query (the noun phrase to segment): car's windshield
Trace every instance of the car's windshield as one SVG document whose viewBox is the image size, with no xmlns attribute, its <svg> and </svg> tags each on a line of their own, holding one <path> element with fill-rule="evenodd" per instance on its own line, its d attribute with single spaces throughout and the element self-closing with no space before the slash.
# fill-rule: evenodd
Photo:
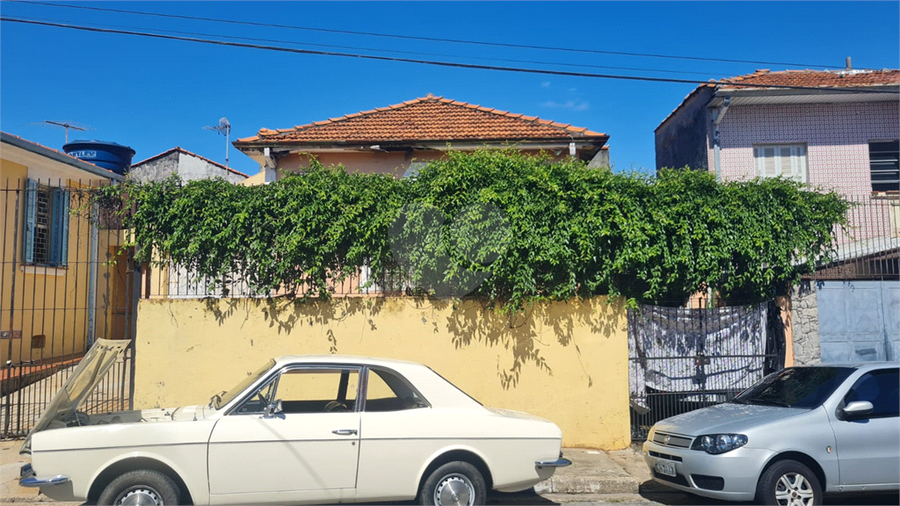
<svg viewBox="0 0 900 506">
<path fill-rule="evenodd" d="M 820 406 L 848 376 L 853 372 L 853 368 L 839 367 L 800 367 L 798 368 L 787 368 L 769 375 L 736 396 L 732 402 L 743 404 L 756 404 L 811 409 Z"/>
<path fill-rule="evenodd" d="M 275 366 L 275 359 L 271 359 L 257 370 L 249 375 L 231 389 L 212 396 L 210 400 L 210 407 L 218 409 L 227 404 L 238 395 L 244 391 L 247 387 L 265 374 Z"/>
</svg>

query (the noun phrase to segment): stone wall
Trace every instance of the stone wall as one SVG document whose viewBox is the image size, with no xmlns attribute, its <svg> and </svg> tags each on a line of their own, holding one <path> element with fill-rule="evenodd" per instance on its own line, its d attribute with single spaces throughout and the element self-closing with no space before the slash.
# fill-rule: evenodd
<svg viewBox="0 0 900 506">
<path fill-rule="evenodd" d="M 821 354 L 819 332 L 818 306 L 815 282 L 806 280 L 798 287 L 793 288 L 791 296 L 791 307 L 793 331 L 794 361 L 795 365 L 803 365 L 821 362 Z"/>
</svg>

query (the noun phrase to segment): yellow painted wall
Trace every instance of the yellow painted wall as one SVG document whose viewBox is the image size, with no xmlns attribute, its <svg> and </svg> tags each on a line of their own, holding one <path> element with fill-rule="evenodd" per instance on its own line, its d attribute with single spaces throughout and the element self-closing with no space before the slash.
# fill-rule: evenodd
<svg viewBox="0 0 900 506">
<path fill-rule="evenodd" d="M 481 301 L 467 300 L 454 304 L 445 301 L 399 298 L 345 298 L 304 303 L 280 300 L 246 299 L 144 299 L 139 302 L 136 350 L 135 408 L 144 408 L 206 403 L 212 394 L 228 389 L 270 357 L 291 354 L 322 354 L 333 353 L 376 356 L 411 360 L 426 364 L 484 404 L 527 412 L 553 420 L 563 429 L 565 446 L 622 449 L 630 444 L 628 400 L 628 362 L 626 313 L 622 303 L 608 304 L 605 298 L 539 305 L 512 320 L 483 309 Z"/>
<path fill-rule="evenodd" d="M 1 247 L 3 260 L 0 267 L 0 331 L 16 331 L 21 337 L 0 340 L 0 362 L 42 361 L 79 355 L 85 351 L 88 334 L 88 283 L 91 263 L 95 265 L 98 278 L 97 305 L 104 305 L 105 272 L 110 268 L 105 263 L 105 258 L 90 258 L 90 220 L 84 215 L 69 215 L 68 259 L 67 266 L 58 268 L 35 265 L 24 265 L 23 260 L 25 181 L 28 177 L 74 188 L 98 183 L 96 178 L 73 179 L 72 168 L 57 161 L 4 144 L 0 167 L 0 226 L 3 230 Z M 101 248 L 118 243 L 120 233 L 100 231 L 98 241 Z M 44 347 L 32 347 L 34 336 L 44 335 Z M 81 205 L 76 192 L 72 192 L 71 207 L 76 208 Z M 97 337 L 109 337 L 98 332 Z"/>
</svg>

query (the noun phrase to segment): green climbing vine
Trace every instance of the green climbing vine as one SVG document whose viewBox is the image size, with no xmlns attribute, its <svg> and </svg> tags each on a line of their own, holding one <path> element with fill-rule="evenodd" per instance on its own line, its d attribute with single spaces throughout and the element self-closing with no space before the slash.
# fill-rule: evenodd
<svg viewBox="0 0 900 506">
<path fill-rule="evenodd" d="M 816 192 L 788 179 L 773 179 L 719 183 L 707 171 L 663 170 L 656 177 L 594 169 L 579 161 L 525 155 L 509 148 L 501 151 L 449 152 L 443 160 L 429 163 L 415 178 L 396 180 L 386 175 L 349 173 L 342 167 L 325 167 L 315 161 L 302 175 L 294 174 L 263 186 L 241 186 L 218 180 L 183 182 L 175 178 L 159 183 L 127 183 L 100 189 L 94 196 L 105 203 L 121 202 L 123 227 L 130 229 L 141 261 L 174 261 L 200 276 L 221 280 L 238 277 L 260 292 L 277 289 L 299 297 L 329 297 L 328 287 L 364 267 L 372 272 L 371 282 L 383 287 L 392 279 L 402 279 L 407 289 L 439 296 L 481 295 L 503 311 L 519 311 L 531 302 L 606 294 L 621 295 L 638 302 L 674 303 L 707 286 L 727 296 L 760 299 L 771 295 L 774 287 L 797 280 L 800 272 L 831 254 L 835 225 L 843 225 L 849 204 L 837 194 Z"/>
</svg>

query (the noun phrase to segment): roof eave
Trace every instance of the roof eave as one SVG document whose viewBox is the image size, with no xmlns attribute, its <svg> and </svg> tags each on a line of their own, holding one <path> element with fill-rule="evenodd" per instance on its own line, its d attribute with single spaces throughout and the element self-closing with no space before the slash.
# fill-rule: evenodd
<svg viewBox="0 0 900 506">
<path fill-rule="evenodd" d="M 816 89 L 797 89 L 773 87 L 769 88 L 737 88 L 718 86 L 712 99 L 706 106 L 710 107 L 718 107 L 726 97 L 757 97 L 824 96 L 837 96 L 860 91 L 882 91 L 886 93 L 870 93 L 872 101 L 882 101 L 897 100 L 900 93 L 900 83 L 890 85 L 880 85 L 834 88 L 835 87 L 823 87 Z"/>
<path fill-rule="evenodd" d="M 381 140 L 341 141 L 337 140 L 315 141 L 264 140 L 248 142 L 236 142 L 232 144 L 241 151 L 254 150 L 268 148 L 275 150 L 287 150 L 294 151 L 299 150 L 331 148 L 359 149 L 374 146 L 409 147 L 413 149 L 425 147 L 436 149 L 446 149 L 448 143 L 452 147 L 477 147 L 502 145 L 517 146 L 543 145 L 566 146 L 572 142 L 584 145 L 596 145 L 601 148 L 609 139 L 608 134 L 594 136 L 562 138 L 531 138 L 519 139 L 497 138 L 473 139 L 422 139 L 400 140 Z"/>
<path fill-rule="evenodd" d="M 20 138 L 4 132 L 0 132 L 0 141 L 41 156 L 43 156 L 87 172 L 97 176 L 118 181 L 125 181 L 125 176 L 73 157 Z"/>
</svg>

